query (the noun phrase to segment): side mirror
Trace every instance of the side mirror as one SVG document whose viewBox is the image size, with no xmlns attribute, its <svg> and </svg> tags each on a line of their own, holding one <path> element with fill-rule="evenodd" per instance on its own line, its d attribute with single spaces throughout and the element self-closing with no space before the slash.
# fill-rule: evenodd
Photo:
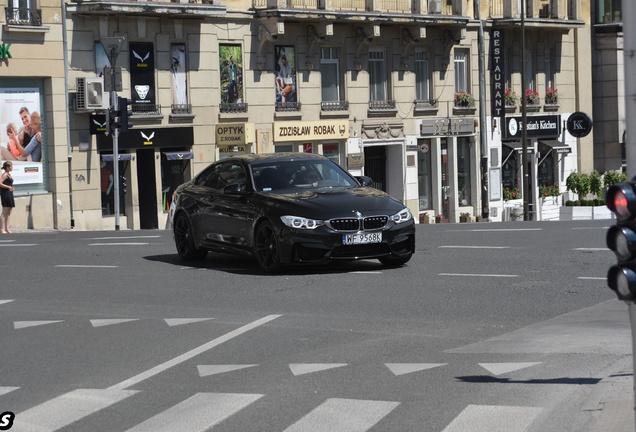
<svg viewBox="0 0 636 432">
<path fill-rule="evenodd" d="M 226 186 L 223 190 L 223 194 L 230 195 L 245 195 L 246 193 L 246 187 L 245 183 L 236 183 Z"/>
<path fill-rule="evenodd" d="M 355 176 L 356 180 L 363 186 L 371 187 L 373 186 L 373 182 L 371 178 L 367 176 Z"/>
</svg>

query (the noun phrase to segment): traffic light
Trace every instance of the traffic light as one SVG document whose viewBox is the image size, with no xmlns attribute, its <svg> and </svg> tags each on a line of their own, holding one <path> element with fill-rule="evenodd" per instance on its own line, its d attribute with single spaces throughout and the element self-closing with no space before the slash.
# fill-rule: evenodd
<svg viewBox="0 0 636 432">
<path fill-rule="evenodd" d="M 636 176 L 630 182 L 618 183 L 610 187 L 606 195 L 606 206 L 614 213 L 617 223 L 609 228 L 606 239 L 608 248 L 615 253 L 618 263 L 609 268 L 607 277 L 608 287 L 615 291 L 619 299 L 636 301 Z"/>
<path fill-rule="evenodd" d="M 132 104 L 132 100 L 122 97 L 118 97 L 118 110 L 120 114 L 120 122 L 121 128 L 120 132 L 125 132 L 129 129 L 133 127 L 133 124 L 129 120 L 129 116 L 133 116 L 133 112 L 127 106 Z"/>
<path fill-rule="evenodd" d="M 107 130 L 112 134 L 116 130 L 121 128 L 121 114 L 119 110 L 115 108 L 108 108 L 107 115 Z"/>
<path fill-rule="evenodd" d="M 119 188 L 120 194 L 126 194 L 127 192 L 127 180 L 125 176 L 121 175 L 119 177 Z"/>
</svg>

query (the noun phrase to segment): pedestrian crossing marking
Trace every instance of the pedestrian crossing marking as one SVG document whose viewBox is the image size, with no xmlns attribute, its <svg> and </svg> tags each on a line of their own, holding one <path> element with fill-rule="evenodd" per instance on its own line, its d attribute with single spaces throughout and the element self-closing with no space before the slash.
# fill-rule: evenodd
<svg viewBox="0 0 636 432">
<path fill-rule="evenodd" d="M 136 321 L 139 319 L 95 319 L 90 321 L 93 327 L 101 327 L 111 325 L 118 324 L 126 322 Z"/>
<path fill-rule="evenodd" d="M 209 320 L 213 320 L 215 318 L 182 318 L 178 319 L 174 318 L 176 319 L 166 319 L 164 320 L 168 326 L 176 326 L 180 325 L 193 323 L 205 321 Z"/>
<path fill-rule="evenodd" d="M 19 389 L 21 387 L 0 387 L 0 396 L 8 393 L 15 390 Z"/>
<path fill-rule="evenodd" d="M 307 364 L 288 364 L 294 376 L 310 373 L 346 366 L 349 365 L 346 363 L 311 363 Z"/>
<path fill-rule="evenodd" d="M 367 431 L 398 406 L 401 402 L 383 401 L 361 400 L 335 398 L 326 400 L 326 401 L 285 430 L 284 432 L 322 432 L 326 431 L 337 432 L 363 432 Z"/>
<path fill-rule="evenodd" d="M 208 430 L 254 402 L 265 395 L 259 394 L 204 393 L 197 394 L 126 431 L 127 432 L 202 432 Z"/>
<path fill-rule="evenodd" d="M 229 372 L 242 369 L 254 367 L 258 366 L 258 364 L 253 364 L 249 365 L 197 365 L 198 372 L 201 377 L 207 376 Z"/>
<path fill-rule="evenodd" d="M 64 322 L 64 320 L 49 320 L 47 321 L 15 321 L 14 324 L 14 329 L 20 329 L 30 327 L 45 325 L 57 323 L 62 322 Z"/>
<path fill-rule="evenodd" d="M 0 305 L 8 303 L 15 301 L 13 300 L 0 300 Z"/>
<path fill-rule="evenodd" d="M 536 407 L 498 406 L 469 405 L 441 432 L 521 432 L 525 431 L 544 408 Z"/>
<path fill-rule="evenodd" d="M 487 370 L 494 375 L 499 375 L 510 372 L 542 364 L 541 362 L 526 362 L 524 363 L 479 363 L 479 367 L 480 366 Z"/>
<path fill-rule="evenodd" d="M 78 389 L 62 395 L 36 406 L 16 415 L 13 427 L 14 431 L 25 432 L 53 432 L 118 402 L 138 392 L 133 390 Z"/>
<path fill-rule="evenodd" d="M 419 371 L 430 369 L 447 365 L 447 363 L 391 363 L 385 364 L 391 371 L 395 376 L 397 376 Z"/>
</svg>

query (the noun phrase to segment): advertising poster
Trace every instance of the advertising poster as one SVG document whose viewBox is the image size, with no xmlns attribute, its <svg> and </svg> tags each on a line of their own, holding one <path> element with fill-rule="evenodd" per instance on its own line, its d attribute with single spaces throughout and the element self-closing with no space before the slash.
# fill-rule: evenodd
<svg viewBox="0 0 636 432">
<path fill-rule="evenodd" d="M 178 105 L 187 105 L 188 103 L 186 64 L 186 52 L 184 44 L 173 44 L 171 47 L 172 60 L 171 64 L 172 80 L 172 96 L 173 104 Z"/>
<path fill-rule="evenodd" d="M 11 160 L 13 164 L 13 173 L 14 185 L 25 184 L 43 183 L 42 157 L 45 153 L 46 145 L 46 136 L 41 132 L 40 95 L 38 88 L 5 88 L 0 90 L 0 132 L 2 132 L 0 140 L 0 152 L 2 161 Z"/>
<path fill-rule="evenodd" d="M 219 45 L 219 62 L 221 70 L 220 81 L 221 103 L 243 103 L 244 99 L 243 94 L 243 84 L 242 47 L 239 45 Z"/>
<path fill-rule="evenodd" d="M 155 106 L 155 84 L 154 57 L 153 44 L 149 43 L 129 43 L 130 57 L 130 63 L 131 95 L 133 105 L 138 105 Z"/>
<path fill-rule="evenodd" d="M 276 63 L 275 61 L 276 75 L 275 81 L 276 89 L 276 102 L 280 103 L 291 102 L 297 102 L 296 85 L 295 51 L 294 46 L 276 46 L 275 49 Z"/>
</svg>

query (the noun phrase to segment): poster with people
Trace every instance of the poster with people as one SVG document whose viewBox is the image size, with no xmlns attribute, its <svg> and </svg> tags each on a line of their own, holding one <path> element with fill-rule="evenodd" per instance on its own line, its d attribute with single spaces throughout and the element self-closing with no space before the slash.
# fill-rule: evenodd
<svg viewBox="0 0 636 432">
<path fill-rule="evenodd" d="M 297 102 L 296 85 L 295 49 L 293 46 L 275 46 L 275 55 L 276 59 L 275 66 L 276 72 L 275 76 L 276 94 L 276 103 Z"/>
<path fill-rule="evenodd" d="M 243 102 L 243 82 L 242 47 L 239 45 L 219 45 L 219 62 L 221 71 L 220 79 L 221 103 L 239 104 Z"/>
<path fill-rule="evenodd" d="M 0 153 L 2 161 L 11 161 L 13 165 L 13 173 L 14 185 L 24 184 L 43 183 L 42 159 L 46 148 L 46 141 L 42 129 L 41 107 L 40 100 L 40 91 L 36 88 L 2 88 L 0 92 L 0 132 L 2 132 L 0 140 Z"/>
</svg>

